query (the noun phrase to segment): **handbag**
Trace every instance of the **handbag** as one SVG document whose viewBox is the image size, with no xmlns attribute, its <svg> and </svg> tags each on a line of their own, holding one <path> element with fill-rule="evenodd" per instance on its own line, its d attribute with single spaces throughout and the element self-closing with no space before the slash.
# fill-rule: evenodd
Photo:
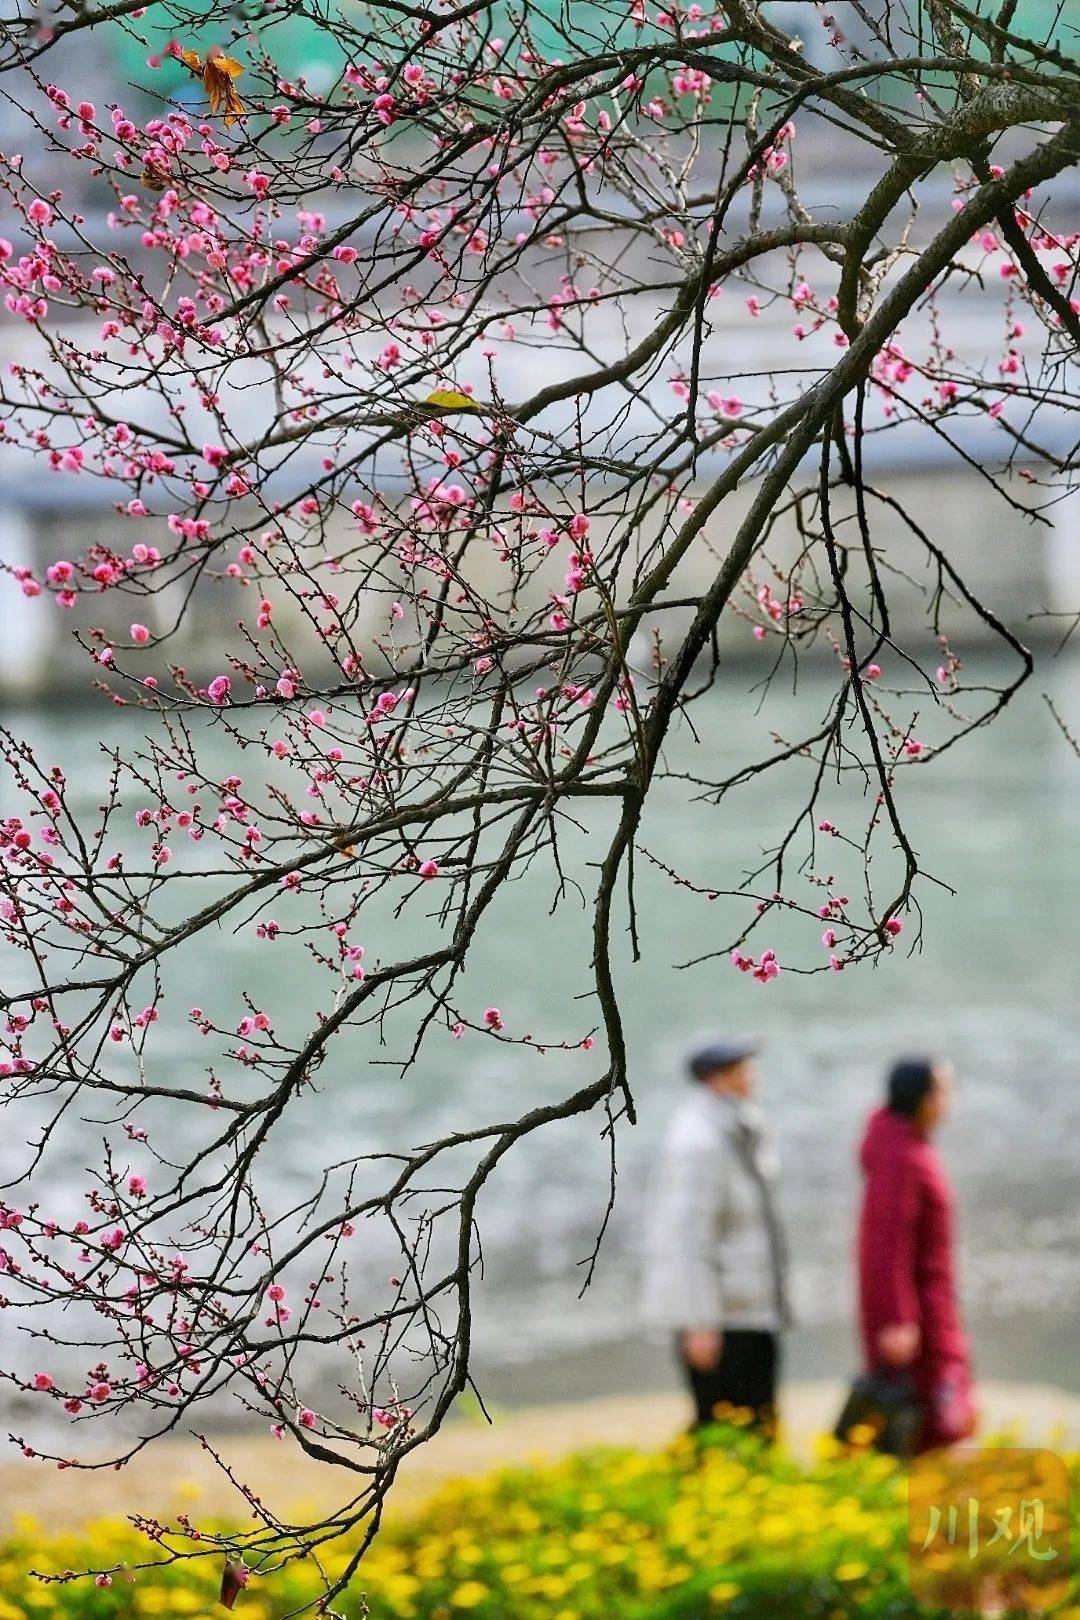
<svg viewBox="0 0 1080 1620">
<path fill-rule="evenodd" d="M 890 1372 L 881 1369 L 859 1375 L 854 1381 L 834 1430 L 834 1436 L 842 1444 L 863 1449 L 870 1448 L 906 1461 L 917 1451 L 924 1420 L 924 1413 L 910 1376 L 902 1371 Z"/>
<path fill-rule="evenodd" d="M 977 1428 L 977 1414 L 968 1373 L 964 1365 L 958 1364 L 946 1369 L 940 1378 L 933 1393 L 931 1405 L 932 1430 L 937 1440 L 946 1445 L 969 1439 Z"/>
</svg>

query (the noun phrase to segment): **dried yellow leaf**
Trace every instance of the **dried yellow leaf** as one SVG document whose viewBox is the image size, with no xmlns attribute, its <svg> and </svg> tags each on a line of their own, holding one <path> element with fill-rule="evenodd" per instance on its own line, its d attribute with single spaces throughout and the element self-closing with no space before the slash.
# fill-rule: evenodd
<svg viewBox="0 0 1080 1620">
<path fill-rule="evenodd" d="M 211 53 L 208 64 L 212 63 L 216 68 L 228 74 L 229 77 L 234 79 L 240 77 L 246 69 L 241 63 L 223 53 L 215 51 Z"/>
<path fill-rule="evenodd" d="M 449 389 L 436 389 L 425 399 L 424 404 L 463 411 L 478 412 L 479 407 L 474 399 L 458 391 Z"/>
<path fill-rule="evenodd" d="M 178 57 L 192 72 L 200 75 L 212 113 L 216 114 L 224 107 L 224 124 L 228 128 L 245 116 L 245 110 L 232 82 L 245 71 L 243 65 L 219 50 L 212 51 L 204 63 L 196 50 L 185 48 L 178 51 Z"/>
<path fill-rule="evenodd" d="M 203 83 L 210 104 L 211 112 L 215 114 L 224 106 L 224 126 L 230 127 L 245 115 L 244 107 L 232 82 L 244 72 L 243 66 L 228 56 L 222 54 L 209 56 L 202 70 Z"/>
</svg>

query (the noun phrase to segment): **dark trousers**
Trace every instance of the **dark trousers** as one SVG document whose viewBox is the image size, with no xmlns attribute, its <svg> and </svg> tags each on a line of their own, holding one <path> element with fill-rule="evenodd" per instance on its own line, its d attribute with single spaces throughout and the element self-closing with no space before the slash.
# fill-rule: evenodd
<svg viewBox="0 0 1080 1620">
<path fill-rule="evenodd" d="M 752 1414 L 751 1425 L 762 1433 L 773 1434 L 776 1421 L 776 1392 L 779 1367 L 779 1343 L 777 1335 L 763 1330 L 724 1330 L 722 1354 L 717 1366 L 705 1372 L 692 1368 L 684 1361 L 683 1366 L 695 1404 L 695 1429 L 722 1420 L 735 1412 Z"/>
</svg>

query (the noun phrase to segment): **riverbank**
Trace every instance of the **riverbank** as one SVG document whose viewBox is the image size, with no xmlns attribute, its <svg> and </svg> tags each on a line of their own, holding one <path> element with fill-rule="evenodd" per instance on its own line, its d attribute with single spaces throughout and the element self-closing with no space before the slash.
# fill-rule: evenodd
<svg viewBox="0 0 1080 1620">
<path fill-rule="evenodd" d="M 403 1464 L 390 1512 L 417 1504 L 447 1481 L 533 1460 L 553 1460 L 576 1451 L 604 1445 L 656 1450 L 677 1435 L 686 1422 L 686 1402 L 677 1394 L 600 1399 L 494 1412 L 490 1424 L 478 1415 L 459 1415 Z M 228 1518 L 237 1513 L 239 1497 L 215 1458 L 193 1438 L 162 1441 L 121 1470 L 62 1470 L 26 1459 L 0 1464 L 0 1536 L 9 1531 L 20 1515 L 28 1514 L 48 1529 L 77 1529 L 93 1519 L 130 1513 L 168 1515 L 179 1510 L 207 1518 Z M 335 1471 L 305 1458 L 287 1441 L 235 1434 L 214 1438 L 214 1448 L 236 1477 L 250 1486 L 272 1510 L 329 1509 L 339 1503 L 346 1486 Z M 1060 1450 L 1080 1448 L 1080 1397 L 1050 1385 L 989 1383 L 980 1386 L 983 1437 L 1007 1434 L 1013 1443 L 1044 1444 Z M 786 1442 L 797 1455 L 808 1455 L 815 1436 L 830 1429 L 843 1394 L 839 1383 L 819 1381 L 791 1384 L 784 1393 L 783 1414 Z"/>
</svg>

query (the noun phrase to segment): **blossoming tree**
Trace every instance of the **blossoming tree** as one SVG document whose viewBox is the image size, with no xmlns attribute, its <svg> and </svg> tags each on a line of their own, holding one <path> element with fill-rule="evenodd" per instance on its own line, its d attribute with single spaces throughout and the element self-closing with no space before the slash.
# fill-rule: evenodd
<svg viewBox="0 0 1080 1620">
<path fill-rule="evenodd" d="M 108 0 L 0 23 L 4 66 L 25 136 L 0 164 L 10 223 L 0 268 L 15 359 L 2 379 L 2 452 L 95 485 L 116 514 L 111 538 L 34 567 L 10 556 L 7 611 L 70 615 L 96 688 L 140 717 L 138 747 L 108 749 L 93 813 L 80 813 L 60 762 L 5 733 L 3 1096 L 25 1159 L 0 1204 L 4 1322 L 32 1332 L 37 1371 L 11 1360 L 3 1375 L 41 1406 L 42 1430 L 13 1436 L 31 1458 L 74 1465 L 121 1463 L 161 1435 L 218 1421 L 224 1402 L 341 1474 L 341 1509 L 317 1522 L 283 1523 L 242 1480 L 250 1522 L 237 1536 L 150 1521 L 148 1559 L 225 1555 L 228 1602 L 247 1578 L 355 1532 L 356 1557 L 325 1589 L 328 1613 L 355 1571 L 401 1462 L 435 1432 L 469 1379 L 478 1195 L 522 1137 L 589 1110 L 605 1133 L 633 1114 L 614 945 L 628 936 L 636 957 L 635 855 L 684 891 L 694 885 L 641 827 L 673 726 L 687 727 L 723 672 L 720 635 L 733 622 L 767 677 L 812 660 L 833 675 L 819 725 L 716 772 L 706 756 L 687 786 L 714 820 L 763 772 L 798 772 L 806 788 L 795 824 L 724 907 L 723 969 L 757 997 L 779 973 L 857 970 L 918 935 L 921 866 L 902 819 L 905 774 L 996 716 L 1033 664 L 1016 631 L 975 598 L 944 535 L 922 525 L 866 470 L 882 434 L 934 437 L 961 458 L 973 423 L 999 448 L 979 467 L 1009 505 L 1033 512 L 1070 489 L 1074 463 L 1042 430 L 1066 410 L 1080 324 L 1076 239 L 1055 217 L 1054 182 L 1077 161 L 1080 62 L 1026 27 L 1027 0 L 894 0 L 816 8 L 813 40 L 792 35 L 782 5 L 730 0 L 660 9 L 613 0 L 561 10 L 529 0 L 262 6 L 254 18 L 176 0 Z M 433 1044 L 457 1040 L 577 1052 L 586 1082 L 375 1162 L 349 1141 L 331 1163 L 298 1151 L 285 1194 L 262 1165 L 315 1094 L 325 1110 L 377 1055 L 421 1072 Z M 553 906 L 584 898 L 593 923 L 578 974 L 580 1026 L 526 1036 L 464 978 L 469 952 L 523 872 L 546 873 Z M 884 516 L 904 526 L 934 578 L 919 646 L 900 646 L 890 621 L 893 563 L 877 537 Z M 225 928 L 243 937 L 252 965 L 242 1005 L 190 1006 L 190 972 Z M 93 35 L 142 47 L 141 86 L 107 107 L 80 96 L 80 48 Z M 952 607 L 979 617 L 1015 663 L 1007 684 L 965 691 L 946 625 Z M 332 82 L 312 90 L 276 31 L 285 14 L 303 18 L 341 60 Z M 208 601 L 226 598 L 234 626 L 205 668 L 182 667 L 173 652 Z M 844 177 L 842 210 L 807 203 L 799 153 L 814 141 Z M 50 1171 L 55 1142 L 76 1123 L 90 1164 L 74 1210 Z M 179 1083 L 156 1056 L 161 1029 L 186 1018 L 202 1081 Z M 783 359 L 732 376 L 733 307 L 745 354 L 759 327 L 781 332 Z M 820 801 L 831 778 L 864 788 L 862 825 L 835 826 Z M 962 307 L 993 332 L 974 363 L 952 348 L 947 318 Z M 280 987 L 302 968 L 325 989 L 286 1017 Z M 783 916 L 803 943 L 780 962 L 769 926 Z M 933 747 L 916 736 L 914 714 L 930 707 L 946 729 Z M 839 849 L 858 862 L 856 883 L 831 880 Z M 378 1289 L 357 1255 L 390 1255 Z M 181 87 L 144 109 L 163 72 Z M 525 941 L 504 936 L 508 982 Z"/>
</svg>

